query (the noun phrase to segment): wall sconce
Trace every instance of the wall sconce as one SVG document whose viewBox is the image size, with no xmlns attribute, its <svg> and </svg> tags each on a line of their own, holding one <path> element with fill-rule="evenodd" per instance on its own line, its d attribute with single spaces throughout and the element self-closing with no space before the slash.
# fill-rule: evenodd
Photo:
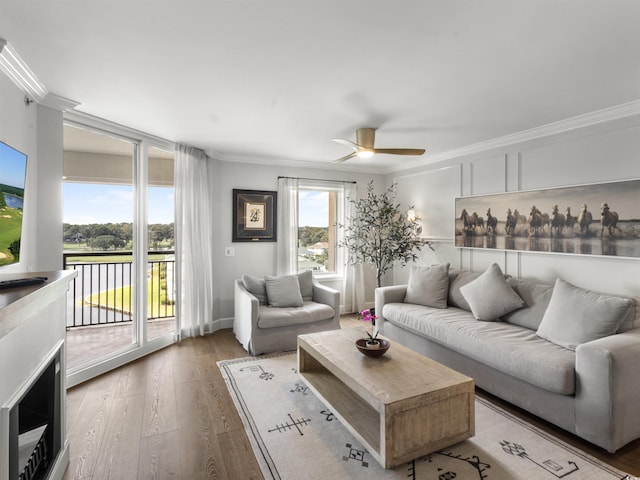
<svg viewBox="0 0 640 480">
<path fill-rule="evenodd" d="M 26 95 L 25 104 L 28 106 L 32 101 L 41 102 L 48 93 L 46 88 L 37 78 L 9 43 L 4 39 L 0 38 L 0 70 L 6 74 L 20 89 Z"/>
<path fill-rule="evenodd" d="M 409 222 L 413 224 L 414 234 L 418 235 L 422 233 L 422 226 L 421 226 L 417 224 L 421 219 L 417 214 L 415 210 L 413 209 L 409 209 L 407 213 L 407 218 Z"/>
</svg>

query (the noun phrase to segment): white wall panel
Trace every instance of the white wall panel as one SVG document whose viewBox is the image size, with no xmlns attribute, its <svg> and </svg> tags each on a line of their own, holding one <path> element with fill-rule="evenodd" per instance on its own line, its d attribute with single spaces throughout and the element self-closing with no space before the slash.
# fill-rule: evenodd
<svg viewBox="0 0 640 480">
<path fill-rule="evenodd" d="M 416 174 L 397 177 L 393 180 L 397 185 L 397 199 L 401 206 L 408 207 L 413 205 L 417 215 L 421 218 L 422 236 L 427 238 L 452 239 L 454 232 L 454 224 L 453 220 L 455 216 L 454 203 L 454 198 L 461 194 L 461 165 L 455 165 Z"/>
<path fill-rule="evenodd" d="M 502 154 L 471 161 L 469 166 L 470 168 L 470 175 L 471 185 L 469 195 L 479 195 L 505 192 L 506 188 L 506 155 Z"/>
<path fill-rule="evenodd" d="M 521 151 L 522 158 L 521 167 L 522 190 L 526 190 L 593 183 L 640 177 L 640 125 L 617 131 L 611 131 L 596 135 L 571 139 L 539 146 Z"/>
</svg>

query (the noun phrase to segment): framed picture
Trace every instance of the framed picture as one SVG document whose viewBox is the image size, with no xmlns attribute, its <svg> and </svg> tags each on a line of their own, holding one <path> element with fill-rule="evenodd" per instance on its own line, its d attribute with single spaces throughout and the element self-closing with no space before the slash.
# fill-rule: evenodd
<svg viewBox="0 0 640 480">
<path fill-rule="evenodd" d="M 233 189 L 233 227 L 232 242 L 270 241 L 273 242 L 277 239 L 276 223 L 277 211 L 277 191 L 238 190 L 238 189 Z"/>
<path fill-rule="evenodd" d="M 630 180 L 604 183 L 497 194 L 455 198 L 455 243 L 457 247 L 477 248 L 625 257 L 640 257 L 640 216 L 637 209 L 640 204 L 640 180 Z"/>
</svg>

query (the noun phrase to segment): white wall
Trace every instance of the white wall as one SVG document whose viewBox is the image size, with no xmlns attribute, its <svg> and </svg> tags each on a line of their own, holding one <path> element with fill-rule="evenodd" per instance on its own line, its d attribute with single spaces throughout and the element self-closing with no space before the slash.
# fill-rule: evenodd
<svg viewBox="0 0 640 480">
<path fill-rule="evenodd" d="M 62 243 L 55 240 L 62 237 L 62 112 L 35 104 L 25 105 L 23 93 L 4 75 L 0 74 L 0 140 L 28 155 L 24 205 L 24 220 L 20 263 L 2 268 L 2 272 L 45 271 L 62 269 Z"/>
<path fill-rule="evenodd" d="M 640 298 L 640 258 L 636 259 L 587 255 L 574 255 L 457 248 L 453 246 L 454 218 L 454 200 L 456 196 L 476 195 L 548 188 L 640 178 L 640 116 L 635 115 L 511 145 L 502 148 L 452 159 L 430 166 L 390 175 L 390 179 L 398 183 L 401 201 L 416 204 L 416 209 L 424 219 L 425 234 L 442 239 L 435 243 L 435 253 L 427 250 L 418 263 L 425 264 L 447 261 L 456 267 L 480 271 L 496 261 L 505 272 L 517 277 L 537 279 L 549 283 L 560 277 L 581 287 L 603 292 L 621 294 Z M 407 283 L 409 268 L 394 270 L 394 284 Z"/>
</svg>

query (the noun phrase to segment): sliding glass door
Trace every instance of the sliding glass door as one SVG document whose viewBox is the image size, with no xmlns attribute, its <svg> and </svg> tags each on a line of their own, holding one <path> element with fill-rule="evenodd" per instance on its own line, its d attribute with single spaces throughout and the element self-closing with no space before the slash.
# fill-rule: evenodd
<svg viewBox="0 0 640 480">
<path fill-rule="evenodd" d="M 173 150 L 168 143 L 136 137 L 135 132 L 112 130 L 108 126 L 78 123 L 70 120 L 64 127 L 64 266 L 79 273 L 68 293 L 67 346 L 68 382 L 71 386 L 175 341 L 175 306 L 173 212 Z"/>
</svg>

